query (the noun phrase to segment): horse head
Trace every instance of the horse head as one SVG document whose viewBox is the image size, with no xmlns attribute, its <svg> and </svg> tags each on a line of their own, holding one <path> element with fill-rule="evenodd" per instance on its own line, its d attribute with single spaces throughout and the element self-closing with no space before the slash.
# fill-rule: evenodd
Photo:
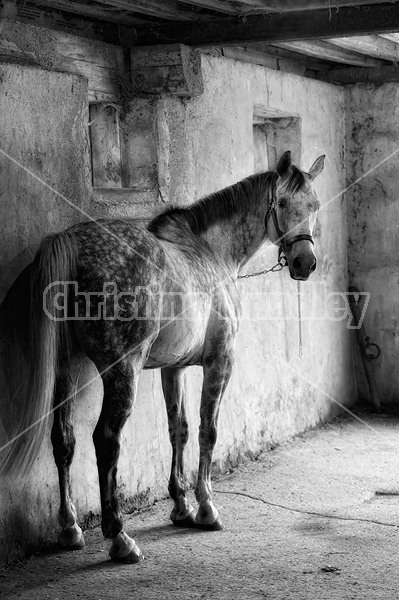
<svg viewBox="0 0 399 600">
<path fill-rule="evenodd" d="M 291 163 L 291 155 L 288 150 L 281 157 L 277 166 L 277 177 L 275 193 L 269 205 L 266 216 L 266 226 L 269 239 L 280 247 L 280 252 L 286 256 L 291 278 L 298 280 L 307 280 L 316 267 L 316 259 L 312 234 L 316 219 L 316 215 L 320 205 L 312 185 L 313 180 L 320 174 L 323 169 L 325 156 L 320 156 L 314 163 L 308 173 L 303 172 Z"/>
</svg>

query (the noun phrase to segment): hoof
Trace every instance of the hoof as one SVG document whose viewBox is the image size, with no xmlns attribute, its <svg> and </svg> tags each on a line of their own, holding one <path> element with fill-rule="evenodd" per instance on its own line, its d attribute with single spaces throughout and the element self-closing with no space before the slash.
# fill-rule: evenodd
<svg viewBox="0 0 399 600">
<path fill-rule="evenodd" d="M 182 528 L 196 528 L 197 524 L 194 515 L 191 513 L 182 519 L 171 519 L 174 526 Z"/>
<path fill-rule="evenodd" d="M 222 522 L 218 517 L 216 520 L 211 523 L 201 523 L 197 521 L 196 522 L 196 527 L 199 529 L 207 531 L 220 531 L 224 529 L 224 527 Z"/>
<path fill-rule="evenodd" d="M 144 558 L 143 554 L 133 539 L 129 538 L 123 531 L 118 537 L 114 539 L 113 543 L 110 550 L 109 555 L 111 559 L 116 562 L 128 564 L 133 564 L 141 562 Z"/>
<path fill-rule="evenodd" d="M 58 537 L 58 544 L 65 549 L 72 550 L 78 550 L 84 547 L 85 545 L 84 537 L 82 531 L 78 525 L 76 525 L 67 529 L 63 529 L 60 533 Z"/>
<path fill-rule="evenodd" d="M 144 560 L 144 556 L 138 548 L 138 553 L 136 550 L 132 550 L 126 554 L 122 554 L 118 553 L 114 554 L 110 551 L 109 555 L 112 561 L 127 564 L 135 564 L 140 562 Z"/>
<path fill-rule="evenodd" d="M 185 497 L 180 497 L 170 515 L 170 518 L 174 526 L 182 528 L 191 528 L 196 527 L 196 523 L 195 514 L 194 508 L 188 503 Z"/>
</svg>

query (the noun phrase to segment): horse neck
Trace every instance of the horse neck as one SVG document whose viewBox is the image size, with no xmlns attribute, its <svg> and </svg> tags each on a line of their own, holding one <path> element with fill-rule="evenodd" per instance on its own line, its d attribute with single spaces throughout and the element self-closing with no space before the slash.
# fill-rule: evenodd
<svg viewBox="0 0 399 600">
<path fill-rule="evenodd" d="M 271 199 L 273 191 L 273 182 L 272 179 L 265 193 L 265 185 L 260 185 L 255 188 L 250 203 L 243 201 L 243 207 L 228 218 L 219 220 L 209 226 L 205 231 L 201 233 L 201 237 L 206 240 L 216 257 L 223 262 L 231 274 L 235 276 L 241 267 L 252 257 L 265 241 L 267 234 L 265 224 L 265 216 L 267 208 L 267 204 Z"/>
</svg>

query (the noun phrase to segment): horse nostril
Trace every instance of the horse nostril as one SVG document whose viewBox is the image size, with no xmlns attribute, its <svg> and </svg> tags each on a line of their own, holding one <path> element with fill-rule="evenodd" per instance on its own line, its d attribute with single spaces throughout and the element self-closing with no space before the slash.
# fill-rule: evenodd
<svg viewBox="0 0 399 600">
<path fill-rule="evenodd" d="M 316 263 L 317 265 L 316 259 L 311 267 L 310 272 L 313 273 L 316 269 Z"/>
<path fill-rule="evenodd" d="M 292 265 L 295 270 L 300 270 L 302 266 L 302 260 L 298 257 L 296 257 L 293 261 Z"/>
</svg>

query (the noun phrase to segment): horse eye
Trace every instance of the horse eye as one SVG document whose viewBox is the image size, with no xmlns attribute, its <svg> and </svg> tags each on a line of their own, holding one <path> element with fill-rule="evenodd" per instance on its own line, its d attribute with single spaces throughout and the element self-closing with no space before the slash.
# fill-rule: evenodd
<svg viewBox="0 0 399 600">
<path fill-rule="evenodd" d="M 286 206 L 286 200 L 284 199 L 280 199 L 278 202 L 278 204 L 279 208 L 284 209 Z"/>
</svg>

